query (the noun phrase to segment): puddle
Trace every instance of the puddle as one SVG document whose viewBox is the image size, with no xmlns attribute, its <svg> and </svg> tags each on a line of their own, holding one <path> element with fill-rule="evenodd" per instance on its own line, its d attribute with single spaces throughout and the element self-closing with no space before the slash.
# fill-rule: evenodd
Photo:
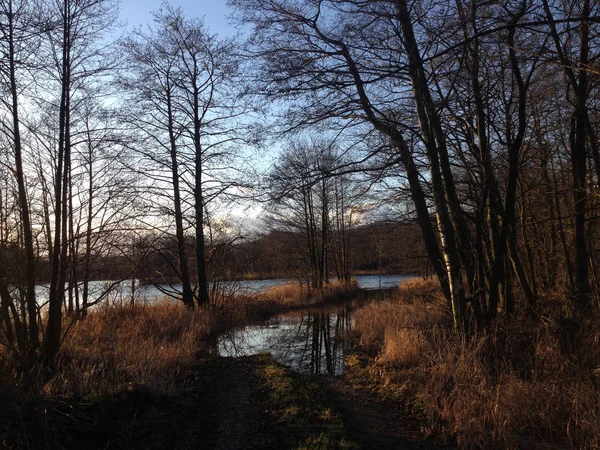
<svg viewBox="0 0 600 450">
<path fill-rule="evenodd" d="M 299 373 L 315 375 L 323 374 L 340 375 L 344 369 L 344 352 L 348 345 L 347 336 L 353 325 L 350 310 L 346 307 L 333 311 L 319 310 L 274 317 L 261 326 L 251 326 L 231 331 L 220 336 L 217 345 L 218 355 L 226 357 L 235 357 L 255 355 L 264 352 L 270 352 L 276 360 L 285 366 Z"/>
</svg>

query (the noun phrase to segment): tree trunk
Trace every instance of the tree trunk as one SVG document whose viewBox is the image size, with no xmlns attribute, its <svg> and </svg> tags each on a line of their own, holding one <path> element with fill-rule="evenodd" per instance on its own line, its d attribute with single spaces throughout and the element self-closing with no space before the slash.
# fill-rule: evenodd
<svg viewBox="0 0 600 450">
<path fill-rule="evenodd" d="M 463 283 L 463 261 L 467 266 L 466 274 L 468 279 L 472 277 L 469 233 L 457 197 L 447 152 L 443 130 L 429 91 L 421 57 L 419 53 L 407 5 L 405 0 L 398 0 L 398 17 L 410 66 L 409 72 L 415 96 L 415 103 L 429 162 L 432 187 L 439 233 L 441 241 L 449 286 L 454 326 L 457 331 L 467 331 L 465 287 Z"/>
<path fill-rule="evenodd" d="M 204 225 L 204 208 L 205 208 L 202 182 L 203 170 L 203 159 L 201 140 L 201 125 L 199 97 L 199 90 L 195 76 L 193 79 L 193 101 L 194 133 L 193 133 L 195 152 L 195 191 L 194 189 L 195 201 L 196 237 L 196 256 L 197 286 L 198 304 L 200 306 L 209 304 L 210 300 L 208 289 L 208 285 L 206 261 L 205 248 Z"/>
<path fill-rule="evenodd" d="M 168 128 L 170 148 L 171 168 L 175 217 L 177 248 L 179 263 L 180 278 L 182 283 L 182 300 L 185 305 L 191 308 L 194 307 L 193 291 L 191 287 L 187 257 L 185 246 L 185 238 L 183 224 L 183 216 L 181 204 L 181 198 L 179 182 L 179 168 L 177 154 L 177 147 L 172 106 L 171 90 L 170 79 L 168 82 L 166 95 L 168 122 Z"/>
<path fill-rule="evenodd" d="M 33 234 L 22 160 L 22 144 L 21 139 L 17 83 L 16 78 L 15 29 L 13 5 L 11 0 L 9 4 L 8 20 L 9 44 L 9 62 L 12 118 L 15 159 L 15 171 L 18 187 L 18 195 L 23 235 L 26 257 L 26 302 L 28 322 L 29 338 L 28 349 L 30 353 L 29 357 L 32 360 L 40 345 L 37 317 L 37 306 L 35 290 L 36 282 L 36 269 Z"/>
<path fill-rule="evenodd" d="M 64 288 L 66 269 L 66 236 L 63 229 L 66 223 L 64 211 L 66 207 L 66 199 L 67 181 L 65 175 L 68 170 L 70 160 L 67 135 L 68 131 L 70 100 L 70 19 L 69 15 L 70 5 L 70 0 L 63 0 L 62 9 L 63 30 L 62 51 L 61 94 L 59 117 L 59 135 L 57 165 L 55 176 L 55 219 L 54 224 L 55 230 L 51 282 L 49 295 L 48 316 L 48 321 L 45 344 L 44 363 L 46 367 L 54 368 L 60 346 L 62 322 L 62 304 L 64 296 Z"/>
</svg>

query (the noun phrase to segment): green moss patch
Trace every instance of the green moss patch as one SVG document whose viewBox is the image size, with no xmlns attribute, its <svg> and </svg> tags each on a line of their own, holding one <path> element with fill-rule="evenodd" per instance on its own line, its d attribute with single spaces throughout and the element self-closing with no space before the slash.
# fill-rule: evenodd
<svg viewBox="0 0 600 450">
<path fill-rule="evenodd" d="M 348 439 L 345 435 L 343 424 L 337 412 L 331 409 L 328 403 L 326 394 L 316 381 L 310 377 L 297 374 L 292 372 L 278 364 L 270 355 L 265 354 L 258 357 L 259 362 L 256 372 L 263 394 L 264 407 L 275 423 L 282 427 L 281 447 L 298 450 L 351 449 L 358 449 L 359 445 Z"/>
</svg>

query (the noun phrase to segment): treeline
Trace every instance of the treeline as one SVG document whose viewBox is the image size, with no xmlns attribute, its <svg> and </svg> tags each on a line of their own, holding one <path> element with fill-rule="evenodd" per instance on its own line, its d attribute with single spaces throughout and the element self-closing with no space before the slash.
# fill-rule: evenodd
<svg viewBox="0 0 600 450">
<path fill-rule="evenodd" d="M 231 242 L 220 242 L 213 246 L 207 245 L 207 275 L 209 281 L 281 278 L 293 278 L 310 283 L 310 268 L 306 258 L 305 236 L 286 231 L 273 230 L 266 233 Z M 350 253 L 349 258 L 350 274 L 397 274 L 431 276 L 431 267 L 426 256 L 418 228 L 414 223 L 378 222 L 371 224 L 358 226 L 349 230 Z M 171 237 L 160 240 L 147 238 L 137 240 L 127 255 L 99 255 L 90 266 L 90 281 L 115 281 L 133 278 L 144 284 L 161 283 L 179 284 L 180 277 L 177 269 L 177 241 Z M 51 263 L 46 259 L 41 259 L 37 262 L 39 283 L 49 283 L 51 279 Z M 196 246 L 192 237 L 186 241 L 186 250 L 191 253 Z M 328 255 L 328 267 L 334 267 L 333 255 Z M 328 279 L 336 275 L 334 271 L 327 270 Z M 189 263 L 190 270 L 195 270 L 194 263 L 191 259 Z M 18 267 L 13 275 L 16 279 L 19 271 Z M 80 279 L 84 274 L 78 273 Z"/>
<path fill-rule="evenodd" d="M 292 278 L 299 279 L 303 282 L 311 282 L 311 266 L 305 245 L 306 235 L 288 231 L 274 230 L 267 233 L 230 245 L 224 245 L 209 251 L 209 279 L 224 280 L 281 278 Z M 414 224 L 404 224 L 385 222 L 351 228 L 348 233 L 349 246 L 348 265 L 350 275 L 361 273 L 378 273 L 420 275 L 430 274 L 431 269 L 428 263 L 418 229 Z M 164 262 L 164 258 L 155 256 L 146 261 L 137 272 L 142 280 L 150 278 L 143 276 L 155 273 L 168 273 L 168 268 Z M 335 265 L 335 255 L 330 253 L 326 255 L 328 269 L 325 274 L 328 279 L 337 275 L 336 271 L 332 269 Z M 177 274 L 171 273 L 171 280 L 178 280 Z M 189 248 L 193 248 L 193 243 L 189 243 Z"/>
<path fill-rule="evenodd" d="M 426 256 L 418 228 L 414 223 L 405 224 L 388 222 L 381 222 L 368 225 L 358 226 L 349 231 L 349 265 L 351 274 L 374 273 L 416 275 L 424 275 L 431 274 L 431 269 Z M 261 237 L 240 245 L 238 250 L 244 257 L 240 266 L 244 274 L 261 278 L 270 278 L 285 277 L 306 279 L 305 275 L 311 270 L 306 266 L 305 248 L 300 246 L 304 241 L 301 236 L 295 236 L 288 232 L 273 231 Z M 334 267 L 333 255 L 329 255 L 328 267 Z M 328 274 L 335 277 L 335 270 Z"/>
<path fill-rule="evenodd" d="M 100 261 L 129 260 L 120 269 L 129 277 L 144 268 L 156 278 L 177 279 L 182 301 L 191 308 L 211 303 L 208 279 L 230 277 L 227 266 L 254 264 L 256 273 L 276 264 L 281 271 L 297 270 L 319 290 L 331 275 L 347 281 L 353 270 L 376 265 L 389 251 L 388 266 L 408 247 L 390 231 L 381 245 L 359 239 L 361 226 L 379 213 L 417 226 L 433 273 L 438 277 L 458 332 L 470 332 L 486 328 L 500 313 L 537 310 L 546 292 L 564 289 L 574 317 L 595 306 L 598 285 L 598 191 L 600 184 L 600 151 L 598 147 L 598 33 L 600 6 L 591 0 L 390 1 L 322 0 L 229 0 L 237 21 L 248 30 L 247 39 L 220 39 L 201 22 L 166 4 L 154 16 L 153 24 L 116 39 L 117 10 L 114 0 L 8 0 L 0 2 L 0 46 L 5 57 L 0 65 L 0 84 L 4 93 L 0 147 L 0 315 L 5 345 L 24 357 L 25 367 L 41 360 L 52 368 L 64 337 L 63 314 L 83 319 L 91 306 L 89 284 Z M 248 233 L 232 230 L 225 216 L 234 206 L 251 199 L 261 203 L 273 232 L 259 244 L 240 239 Z M 270 167 L 253 167 L 250 149 L 279 149 Z M 292 237 L 281 245 L 284 260 L 269 255 L 268 244 L 276 235 Z M 49 299 L 36 298 L 35 285 L 49 277 Z"/>
</svg>

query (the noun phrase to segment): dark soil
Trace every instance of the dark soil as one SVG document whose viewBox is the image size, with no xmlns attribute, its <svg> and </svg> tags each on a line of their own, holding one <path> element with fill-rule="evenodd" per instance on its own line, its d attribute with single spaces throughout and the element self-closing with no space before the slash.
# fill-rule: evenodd
<svg viewBox="0 0 600 450">
<path fill-rule="evenodd" d="M 390 450 L 425 449 L 429 450 L 446 448 L 424 437 L 421 427 L 423 420 L 417 417 L 410 409 L 397 400 L 383 398 L 380 393 L 371 384 L 373 380 L 362 380 L 351 371 L 341 376 L 321 378 L 321 384 L 327 391 L 331 404 L 340 414 L 345 426 L 348 437 L 357 442 L 364 449 Z M 367 358 L 361 359 L 358 364 L 368 365 Z"/>
<path fill-rule="evenodd" d="M 199 400 L 197 413 L 174 448 L 178 450 L 204 449 L 219 450 L 268 449 L 275 448 L 275 430 L 261 406 L 260 396 L 254 372 L 256 363 L 252 356 L 243 358 L 214 358 L 207 361 L 204 371 L 202 392 Z"/>
<path fill-rule="evenodd" d="M 282 449 L 282 427 L 266 414 L 262 405 L 261 388 L 256 385 L 257 357 L 234 358 L 216 358 L 207 363 L 206 373 L 201 402 L 202 406 L 192 424 L 182 436 L 174 448 L 179 450 L 198 449 L 232 450 L 247 449 Z M 420 427 L 422 421 L 397 401 L 383 398 L 372 388 L 350 374 L 334 377 L 323 376 L 319 380 L 333 409 L 339 413 L 344 425 L 344 430 L 349 440 L 359 443 L 361 448 L 367 450 L 441 449 L 445 448 L 424 437 Z"/>
</svg>

